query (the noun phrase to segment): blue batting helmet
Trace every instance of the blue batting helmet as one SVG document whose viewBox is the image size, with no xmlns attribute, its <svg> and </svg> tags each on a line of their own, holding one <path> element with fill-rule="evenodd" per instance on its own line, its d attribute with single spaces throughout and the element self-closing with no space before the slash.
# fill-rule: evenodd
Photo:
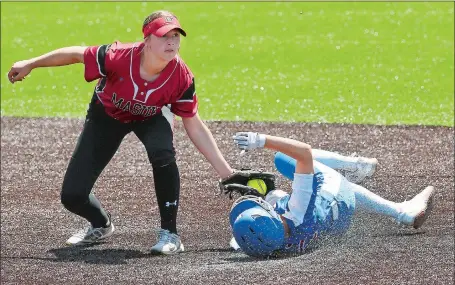
<svg viewBox="0 0 455 285">
<path fill-rule="evenodd" d="M 234 202 L 230 212 L 230 222 L 234 237 L 241 249 L 248 255 L 256 257 L 265 257 L 269 256 L 283 245 L 285 241 L 285 232 L 283 224 L 279 216 L 270 204 L 261 198 L 253 196 L 242 196 Z"/>
</svg>

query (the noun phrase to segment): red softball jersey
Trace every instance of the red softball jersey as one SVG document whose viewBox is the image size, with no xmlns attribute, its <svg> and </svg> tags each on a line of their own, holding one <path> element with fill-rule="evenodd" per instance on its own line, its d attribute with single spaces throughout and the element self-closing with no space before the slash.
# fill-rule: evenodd
<svg viewBox="0 0 455 285">
<path fill-rule="evenodd" d="M 197 112 L 197 99 L 193 74 L 181 58 L 177 56 L 167 65 L 153 82 L 148 82 L 140 77 L 140 67 L 141 53 L 144 47 L 144 43 L 124 43 L 116 42 L 110 45 L 92 46 L 87 48 L 84 53 L 85 72 L 84 76 L 87 83 L 99 78 L 94 92 L 103 105 L 107 114 L 122 122 L 128 122 L 147 119 L 161 112 L 162 107 L 171 104 L 171 111 L 181 117 L 193 117 Z"/>
</svg>

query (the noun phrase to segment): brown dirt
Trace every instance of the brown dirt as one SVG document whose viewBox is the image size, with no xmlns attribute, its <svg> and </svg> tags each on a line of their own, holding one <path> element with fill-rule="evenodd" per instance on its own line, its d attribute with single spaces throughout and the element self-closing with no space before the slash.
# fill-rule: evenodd
<svg viewBox="0 0 455 285">
<path fill-rule="evenodd" d="M 67 248 L 62 243 L 78 228 L 85 225 L 82 220 L 66 211 L 60 204 L 59 193 L 68 160 L 72 152 L 82 126 L 82 119 L 31 119 L 2 117 L 1 123 L 1 284 L 172 284 L 319 284 L 454 284 L 454 129 L 445 127 L 344 125 L 286 123 L 211 122 L 207 124 L 232 167 L 263 168 L 273 172 L 273 153 L 264 149 L 239 157 L 230 137 L 237 130 L 252 130 L 304 140 L 316 148 L 377 157 L 381 166 L 373 178 L 365 181 L 364 186 L 391 200 L 401 201 L 410 198 L 429 184 L 434 185 L 437 190 L 434 212 L 422 229 L 417 231 L 401 228 L 390 219 L 365 213 L 358 213 L 349 232 L 342 240 L 325 244 L 311 253 L 283 259 L 258 261 L 229 249 L 230 232 L 228 222 L 228 212 L 231 202 L 225 197 L 217 195 L 217 174 L 190 142 L 180 124 L 176 128 L 176 145 L 182 181 L 181 204 L 179 213 L 178 228 L 187 251 L 176 256 L 150 256 L 147 249 L 156 241 L 154 231 L 158 226 L 159 217 L 153 187 L 152 173 L 143 147 L 133 134 L 127 137 L 95 186 L 95 192 L 103 204 L 112 214 L 117 231 L 106 243 L 86 248 Z M 280 179 L 278 184 L 287 191 L 290 187 L 289 182 Z"/>
</svg>

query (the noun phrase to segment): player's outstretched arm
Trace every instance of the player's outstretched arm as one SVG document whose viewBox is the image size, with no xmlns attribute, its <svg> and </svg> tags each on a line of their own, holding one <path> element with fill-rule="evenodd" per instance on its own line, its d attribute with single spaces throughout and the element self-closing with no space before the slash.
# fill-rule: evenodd
<svg viewBox="0 0 455 285">
<path fill-rule="evenodd" d="M 77 46 L 72 46 L 58 49 L 34 58 L 17 62 L 13 64 L 13 65 L 8 73 L 8 78 L 11 83 L 18 81 L 22 81 L 33 69 L 40 67 L 47 67 L 60 66 L 84 62 L 84 52 L 87 47 Z"/>
<path fill-rule="evenodd" d="M 292 157 L 297 160 L 296 169 L 296 173 L 313 173 L 313 160 L 311 146 L 303 142 L 292 139 L 251 132 L 238 132 L 234 137 L 234 141 L 240 149 L 247 150 L 251 150 L 257 148 L 266 148 L 284 153 L 285 154 Z"/>
<path fill-rule="evenodd" d="M 272 150 L 279 151 L 297 160 L 296 169 L 295 173 L 301 173 L 308 174 L 314 172 L 313 165 L 313 159 L 312 155 L 311 146 L 305 143 L 292 139 L 280 137 L 265 135 L 265 143 L 264 147 Z"/>
<path fill-rule="evenodd" d="M 201 119 L 197 113 L 194 117 L 190 117 L 188 118 L 182 117 L 182 121 L 185 129 L 190 139 L 196 147 L 205 157 L 214 168 L 217 172 L 221 178 L 225 178 L 232 174 L 233 170 L 226 161 L 218 147 L 215 141 L 211 132 Z"/>
</svg>

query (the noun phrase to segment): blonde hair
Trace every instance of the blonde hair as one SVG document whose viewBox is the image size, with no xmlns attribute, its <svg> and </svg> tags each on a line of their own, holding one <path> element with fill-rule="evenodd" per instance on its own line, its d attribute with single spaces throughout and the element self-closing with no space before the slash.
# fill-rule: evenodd
<svg viewBox="0 0 455 285">
<path fill-rule="evenodd" d="M 143 27 L 142 26 L 143 30 L 149 23 L 158 18 L 167 16 L 171 16 L 177 19 L 178 19 L 172 12 L 164 10 L 160 10 L 154 12 L 145 18 L 147 19 L 144 20 Z"/>
</svg>

